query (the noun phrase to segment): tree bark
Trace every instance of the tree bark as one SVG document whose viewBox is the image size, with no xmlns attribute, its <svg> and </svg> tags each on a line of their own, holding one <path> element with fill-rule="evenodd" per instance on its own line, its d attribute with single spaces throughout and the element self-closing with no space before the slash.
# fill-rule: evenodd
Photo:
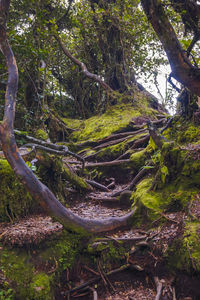
<svg viewBox="0 0 200 300">
<path fill-rule="evenodd" d="M 146 15 L 148 19 L 152 25 L 157 35 L 160 40 L 167 55 L 172 71 L 173 77 L 183 84 L 186 87 L 191 90 L 191 92 L 199 96 L 200 96 L 200 69 L 192 65 L 186 53 L 183 49 L 172 26 L 169 21 L 169 20 L 164 11 L 163 5 L 161 0 L 140 0 Z"/>
<path fill-rule="evenodd" d="M 5 107 L 3 120 L 0 124 L 0 138 L 3 152 L 5 156 L 15 173 L 32 196 L 48 213 L 52 215 L 66 227 L 78 231 L 101 232 L 115 229 L 115 228 L 127 225 L 134 212 L 131 212 L 122 217 L 109 218 L 102 220 L 97 219 L 93 220 L 82 218 L 74 214 L 68 209 L 67 209 L 60 203 L 49 189 L 37 179 L 31 170 L 26 164 L 22 158 L 18 150 L 15 139 L 13 126 L 15 114 L 16 96 L 18 88 L 18 70 L 15 58 L 7 39 L 6 30 L 6 23 L 9 10 L 10 0 L 0 0 L 0 48 L 5 58 L 8 70 L 8 80 L 5 98 Z"/>
</svg>

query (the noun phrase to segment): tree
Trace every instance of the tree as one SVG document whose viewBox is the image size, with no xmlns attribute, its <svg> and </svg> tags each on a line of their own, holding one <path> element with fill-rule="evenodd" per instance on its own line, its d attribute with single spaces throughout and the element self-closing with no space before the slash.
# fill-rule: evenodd
<svg viewBox="0 0 200 300">
<path fill-rule="evenodd" d="M 133 213 L 132 212 L 123 217 L 110 218 L 102 221 L 100 220 L 89 220 L 81 218 L 75 215 L 63 206 L 55 197 L 50 190 L 39 181 L 28 167 L 20 155 L 15 141 L 13 125 L 15 113 L 16 96 L 18 85 L 18 71 L 16 61 L 13 53 L 8 41 L 6 33 L 6 24 L 9 11 L 10 1 L 5 0 L 1 0 L 0 5 L 1 22 L 0 27 L 0 40 L 1 50 L 5 58 L 8 70 L 8 81 L 5 99 L 5 111 L 3 120 L 0 127 L 0 137 L 3 151 L 6 158 L 14 171 L 24 185 L 35 200 L 39 202 L 42 207 L 51 214 L 52 214 L 61 222 L 66 226 L 75 230 L 84 230 L 94 232 L 98 232 L 110 230 L 122 225 L 126 225 Z"/>
<path fill-rule="evenodd" d="M 83 58 L 88 62 L 95 76 L 86 76 L 96 80 L 92 87 L 88 80 L 86 85 L 97 93 L 99 87 L 96 83 L 100 75 L 104 80 L 106 86 L 124 96 L 128 96 L 132 102 L 132 89 L 137 89 L 137 84 L 135 76 L 131 76 L 133 61 L 128 53 L 127 40 L 131 33 L 123 35 L 126 23 L 126 17 L 130 23 L 131 15 L 126 12 L 131 7 L 137 16 L 141 14 L 141 9 L 138 1 L 107 1 L 95 1 L 83 2 L 90 8 L 91 16 L 87 21 L 82 17 L 83 7 L 80 7 L 79 12 L 67 27 L 65 23 L 69 10 L 63 12 L 62 4 L 58 10 L 55 4 L 51 5 L 50 1 L 41 2 L 38 9 L 34 9 L 34 3 L 28 6 L 29 22 L 34 22 L 34 30 L 33 35 L 38 42 L 37 34 L 43 37 L 43 42 L 48 36 L 51 46 L 55 46 L 51 36 L 55 34 L 59 43 L 65 51 L 63 42 L 67 42 L 65 37 L 70 35 L 68 31 L 64 37 L 64 33 L 78 18 L 80 23 L 74 27 L 76 32 L 78 27 L 81 33 L 77 35 L 82 42 L 77 46 L 73 39 L 71 49 L 76 50 L 79 46 L 85 48 Z M 0 139 L 5 156 L 12 168 L 33 197 L 50 213 L 68 227 L 96 232 L 110 230 L 122 225 L 127 225 L 134 211 L 123 217 L 104 220 L 95 220 L 91 221 L 83 219 L 73 214 L 60 203 L 46 186 L 39 181 L 21 158 L 16 145 L 13 126 L 15 114 L 15 103 L 18 86 L 18 71 L 16 62 L 6 34 L 6 24 L 11 1 L 1 0 L 0 5 L 1 18 L 0 31 L 0 40 L 1 50 L 6 60 L 8 71 L 8 81 L 6 95 L 5 111 L 3 121 L 0 126 Z M 152 24 L 166 52 L 172 68 L 173 76 L 192 91 L 198 95 L 200 94 L 199 81 L 199 68 L 191 63 L 188 54 L 192 49 L 191 44 L 188 52 L 184 51 L 172 26 L 164 11 L 162 1 L 154 0 L 149 1 L 141 0 L 145 13 Z M 38 45 L 39 57 L 36 68 L 33 72 L 33 77 L 31 77 L 32 87 L 34 87 L 36 81 L 39 88 L 37 93 L 43 97 L 47 81 L 43 69 L 52 71 L 48 76 L 54 83 L 56 78 L 61 83 L 65 82 L 68 89 L 69 85 L 71 79 L 71 93 L 73 97 L 78 91 L 74 89 L 73 82 L 74 76 L 84 78 L 83 74 L 80 75 L 79 69 L 74 68 L 74 73 L 63 70 L 62 75 L 49 64 L 45 64 L 44 68 L 38 65 L 44 60 L 48 60 L 49 42 Z M 96 42 L 96 37 L 93 38 L 94 45 L 89 55 L 85 55 L 89 47 L 86 43 L 92 35 L 87 30 L 89 24 L 96 27 L 96 33 L 99 37 L 99 42 Z M 181 7 L 181 15 L 185 25 L 198 37 L 198 31 L 190 19 L 186 22 L 182 12 L 182 8 L 186 9 L 186 12 L 191 13 L 191 7 Z M 65 54 L 75 63 L 83 69 L 84 65 L 67 50 Z M 141 43 L 131 43 L 131 51 L 134 47 L 139 51 L 143 46 L 144 38 Z M 147 38 L 147 26 L 143 19 L 139 25 Z M 171 1 L 171 7 L 180 12 L 177 1 Z M 77 98 L 81 96 L 81 91 L 85 88 L 85 83 L 79 90 Z M 56 47 L 56 57 L 60 56 L 60 50 Z M 81 97 L 82 109 L 86 106 Z M 25 29 L 30 28 L 30 24 L 25 23 Z M 95 71 L 96 65 L 98 69 L 98 77 Z M 199 12 L 195 16 L 199 21 Z M 153 50 L 158 42 L 153 43 Z M 144 56 L 139 65 L 144 63 Z M 195 5 L 195 1 L 188 1 Z M 147 48 L 152 42 L 151 38 Z M 101 50 L 102 41 L 104 46 Z M 86 101 L 92 97 L 88 96 Z M 66 58 L 62 56 L 62 61 Z M 105 97 L 105 92 L 101 97 Z M 60 36 L 56 35 L 59 31 Z"/>
<path fill-rule="evenodd" d="M 146 14 L 160 40 L 167 55 L 172 71 L 173 76 L 193 93 L 200 96 L 200 70 L 197 66 L 192 64 L 190 59 L 188 57 L 195 43 L 195 42 L 199 40 L 199 31 L 200 9 L 199 4 L 197 4 L 197 1 L 190 0 L 182 2 L 183 1 L 171 1 L 172 7 L 176 9 L 180 13 L 185 26 L 186 32 L 188 29 L 193 31 L 194 36 L 193 40 L 187 50 L 188 51 L 184 50 L 181 44 L 178 39 L 177 35 L 174 30 L 174 29 L 170 23 L 169 19 L 164 11 L 164 1 L 156 0 L 141 0 L 141 3 Z"/>
</svg>

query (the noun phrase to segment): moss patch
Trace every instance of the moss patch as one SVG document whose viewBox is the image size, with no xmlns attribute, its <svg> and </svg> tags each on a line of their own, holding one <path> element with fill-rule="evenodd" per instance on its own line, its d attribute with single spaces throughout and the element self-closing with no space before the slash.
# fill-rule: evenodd
<svg viewBox="0 0 200 300">
<path fill-rule="evenodd" d="M 96 140 L 104 138 L 108 136 L 112 133 L 120 131 L 128 127 L 130 122 L 133 117 L 141 116 L 140 112 L 130 104 L 122 104 L 113 106 L 107 110 L 104 114 L 92 117 L 84 121 L 83 125 L 81 125 L 85 127 L 79 131 L 72 133 L 72 137 L 77 140 Z M 130 128 L 131 130 L 131 125 Z"/>
<path fill-rule="evenodd" d="M 145 148 L 144 150 L 134 153 L 131 155 L 130 160 L 132 161 L 132 165 L 134 169 L 135 170 L 139 171 L 139 169 L 143 167 L 145 165 L 145 161 L 146 161 L 148 157 L 148 154 Z"/>
<path fill-rule="evenodd" d="M 48 139 L 48 135 L 44 130 L 40 129 L 38 129 L 35 134 L 35 136 L 38 140 L 39 139 L 46 141 Z"/>
<path fill-rule="evenodd" d="M 200 222 L 198 221 L 195 221 L 191 222 L 187 222 L 185 226 L 183 235 L 179 239 L 174 241 L 172 245 L 169 249 L 166 256 L 167 256 L 168 262 L 170 267 L 174 269 L 183 270 L 189 272 L 193 270 L 200 271 L 200 245 L 199 241 L 200 233 Z"/>
<path fill-rule="evenodd" d="M 10 166 L 6 160 L 2 159 L 0 162 L 0 183 L 1 181 L 0 188 L 0 222 L 8 221 L 13 220 L 16 218 L 23 217 L 36 209 L 37 203 L 34 204 L 30 195 L 25 189 L 16 177 L 16 176 Z"/>
<path fill-rule="evenodd" d="M 10 249 L 1 246 L 0 255 L 1 274 L 5 279 L 3 284 L 0 283 L 0 288 L 3 296 L 9 292 L 13 298 L 8 298 L 10 299 L 49 300 L 54 299 L 55 287 L 55 283 L 60 283 L 60 279 L 64 271 L 66 274 L 66 268 L 71 269 L 76 261 L 82 246 L 82 236 L 63 231 L 62 235 L 50 241 L 44 242 L 35 248 L 14 249 Z M 2 298 L 0 293 L 0 299 L 8 299 L 6 298 Z"/>
</svg>

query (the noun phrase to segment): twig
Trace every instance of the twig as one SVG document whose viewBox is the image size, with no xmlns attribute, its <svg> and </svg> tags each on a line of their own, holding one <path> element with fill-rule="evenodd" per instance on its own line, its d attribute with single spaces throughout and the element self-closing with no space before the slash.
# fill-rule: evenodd
<svg viewBox="0 0 200 300">
<path fill-rule="evenodd" d="M 94 288 L 90 287 L 89 289 L 93 292 L 93 300 L 98 300 L 98 296 L 97 292 Z"/>
<path fill-rule="evenodd" d="M 95 271 L 86 265 L 84 265 L 83 268 L 87 270 L 88 271 L 89 271 L 94 274 L 94 275 L 99 276 L 99 273 Z"/>
<path fill-rule="evenodd" d="M 98 270 L 101 277 L 103 281 L 106 288 L 107 289 L 108 289 L 107 285 L 108 285 L 105 277 L 102 271 L 101 266 L 99 261 L 99 259 L 97 264 L 98 266 Z"/>
<path fill-rule="evenodd" d="M 87 163 L 85 166 L 85 168 L 103 167 L 115 166 L 118 165 L 122 164 L 129 163 L 132 161 L 128 159 L 126 160 L 113 161 L 105 162 L 91 163 Z"/>
<path fill-rule="evenodd" d="M 157 278 L 159 277 L 154 277 L 154 281 L 156 285 L 157 293 L 155 300 L 160 300 L 162 289 L 162 282 Z"/>
<path fill-rule="evenodd" d="M 91 279 L 84 283 L 66 292 L 66 295 L 70 293 L 72 293 L 81 289 L 83 289 L 100 280 L 101 278 L 101 276 L 99 275 L 95 277 L 96 278 Z M 118 268 L 106 273 L 106 276 L 110 276 L 123 271 L 129 269 L 130 265 L 131 264 L 127 264 L 125 265 L 124 265 L 119 268 Z"/>
<path fill-rule="evenodd" d="M 117 242 L 134 242 L 142 240 L 145 240 L 147 237 L 147 235 L 143 235 L 143 236 L 134 237 L 126 238 L 116 238 L 110 237 L 97 239 L 98 241 L 99 243 L 99 241 L 102 242 L 111 241 L 113 240 Z"/>
<path fill-rule="evenodd" d="M 175 287 L 173 287 L 172 290 L 173 296 L 173 300 L 176 300 L 176 294 Z"/>
<path fill-rule="evenodd" d="M 179 224 L 179 221 L 174 220 L 168 217 L 168 216 L 161 212 L 159 212 L 160 215 L 170 221 L 176 224 Z"/>
<path fill-rule="evenodd" d="M 93 186 L 99 189 L 100 190 L 108 192 L 110 191 L 107 187 L 101 184 L 100 184 L 97 182 L 93 180 L 86 180 L 86 182 L 92 186 Z"/>
</svg>

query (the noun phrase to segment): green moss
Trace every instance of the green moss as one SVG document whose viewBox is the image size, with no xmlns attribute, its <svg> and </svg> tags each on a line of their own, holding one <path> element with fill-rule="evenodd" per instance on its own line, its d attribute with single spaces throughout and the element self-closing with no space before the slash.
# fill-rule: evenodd
<svg viewBox="0 0 200 300">
<path fill-rule="evenodd" d="M 168 250 L 166 255 L 168 260 L 169 266 L 174 269 L 185 270 L 188 272 L 192 270 L 200 271 L 200 245 L 199 240 L 200 228 L 200 224 L 199 220 L 194 222 L 187 222 L 184 229 L 184 233 L 182 237 L 175 241 L 174 242 Z"/>
<path fill-rule="evenodd" d="M 195 126 L 191 121 L 187 122 L 183 119 L 178 120 L 175 118 L 172 124 L 171 128 L 169 128 L 164 132 L 164 136 L 169 140 L 172 140 L 179 144 L 183 144 L 194 143 L 198 142 L 200 139 L 200 126 Z"/>
<path fill-rule="evenodd" d="M 146 151 L 146 149 L 143 150 L 135 153 L 133 153 L 130 158 L 130 159 L 132 163 L 131 165 L 133 166 L 134 170 L 135 170 L 139 171 L 138 170 L 145 165 L 145 161 L 147 160 L 148 154 Z"/>
<path fill-rule="evenodd" d="M 71 171 L 65 166 L 63 166 L 62 171 L 62 173 L 61 173 L 64 179 L 65 179 L 75 186 L 77 188 L 83 190 L 91 190 L 91 187 L 87 184 L 85 180 L 77 175 Z"/>
<path fill-rule="evenodd" d="M 10 286 L 13 288 L 18 299 L 28 299 L 29 293 L 29 285 L 31 281 L 33 276 L 34 268 L 32 263 L 26 263 L 30 260 L 30 256 L 25 254 L 24 251 L 21 251 L 4 249 L 1 253 L 0 257 L 1 269 L 4 275 L 8 282 L 10 282 Z"/>
<path fill-rule="evenodd" d="M 93 255 L 93 259 L 95 263 L 97 255 L 101 262 L 105 271 L 109 271 L 113 268 L 113 264 L 120 264 L 125 261 L 124 260 L 127 251 L 124 246 L 122 242 L 119 241 L 98 242 L 98 239 L 96 239 L 96 242 L 88 245 L 88 249 L 87 250 L 92 258 Z"/>
<path fill-rule="evenodd" d="M 28 214 L 36 208 L 37 204 L 34 204 L 30 195 L 18 180 L 16 176 L 6 160 L 2 159 L 0 162 L 0 183 L 1 181 L 0 188 L 0 222 L 7 221 L 24 216 Z"/>
<path fill-rule="evenodd" d="M 187 129 L 182 132 L 178 136 L 177 141 L 180 143 L 188 143 L 186 144 L 193 142 L 193 143 L 198 141 L 200 138 L 200 128 L 198 127 L 196 127 L 190 123 L 188 127 L 187 125 Z"/>
<path fill-rule="evenodd" d="M 70 270 L 77 261 L 77 259 L 81 252 L 83 239 L 83 235 L 73 234 L 65 231 L 64 230 L 60 236 L 54 236 L 54 238 L 46 241 L 36 247 L 16 249 L 7 249 L 5 246 L 0 249 L 0 257 L 1 273 L 5 277 L 4 284 L 0 286 L 0 289 L 3 295 L 10 293 L 13 298 L 8 298 L 9 300 L 13 299 L 42 300 L 49 300 L 54 299 L 54 289 L 56 284 L 62 285 L 61 278 L 64 272 L 65 274 L 68 267 Z M 0 299 L 7 299 L 2 297 L 0 292 Z"/>
<path fill-rule="evenodd" d="M 80 234 L 70 233 L 64 230 L 61 236 L 55 241 L 47 241 L 44 246 L 40 248 L 39 253 L 39 257 L 37 258 L 43 262 L 47 261 L 55 264 L 56 261 L 58 263 L 58 267 L 56 271 L 56 272 L 61 273 L 67 268 L 71 268 L 76 260 L 78 256 L 81 251 L 82 244 L 81 243 L 84 237 L 84 236 Z"/>
<path fill-rule="evenodd" d="M 46 274 L 44 273 L 40 273 L 33 276 L 32 282 L 30 285 L 30 291 L 31 299 L 38 300 L 51 300 L 53 299 L 53 295 L 51 293 L 50 281 L 50 277 Z"/>
<path fill-rule="evenodd" d="M 85 180 L 77 175 L 72 171 L 71 172 L 67 166 L 65 166 L 61 159 L 57 156 L 56 158 L 46 154 L 44 159 L 40 164 L 38 170 L 38 174 L 41 179 L 43 183 L 47 185 L 59 199 L 60 201 L 64 203 L 68 195 L 68 191 L 66 189 L 66 180 L 72 185 L 76 187 L 77 189 L 85 191 L 87 190 L 91 190 L 91 187 L 87 184 Z"/>
<path fill-rule="evenodd" d="M 67 127 L 74 129 L 78 129 L 77 130 L 83 127 L 84 127 L 84 121 L 82 120 L 67 118 L 62 118 L 63 122 L 67 125 Z"/>
<path fill-rule="evenodd" d="M 72 133 L 72 137 L 77 140 L 96 140 L 101 139 L 108 136 L 112 133 L 123 130 L 128 127 L 131 120 L 134 117 L 140 116 L 142 114 L 130 104 L 119 104 L 121 105 L 116 105 L 109 108 L 104 114 L 92 117 L 84 121 L 84 127 L 79 131 Z M 130 128 L 131 130 L 131 125 Z"/>
<path fill-rule="evenodd" d="M 44 130 L 40 129 L 38 129 L 35 134 L 35 136 L 38 140 L 39 139 L 46 141 L 48 139 L 48 135 Z"/>
<path fill-rule="evenodd" d="M 95 157 L 101 160 L 113 160 L 117 158 L 122 154 L 123 154 L 126 146 L 126 144 L 125 142 L 121 142 L 121 143 L 111 146 L 103 148 Z"/>
<path fill-rule="evenodd" d="M 137 185 L 137 188 L 134 194 L 133 195 L 134 199 L 133 199 L 135 204 L 139 205 L 143 204 L 142 205 L 151 210 L 155 212 L 161 212 L 163 207 L 165 207 L 168 202 L 167 200 L 162 198 L 162 194 L 160 192 L 156 191 L 157 192 L 151 191 L 149 191 L 150 187 L 152 186 L 153 180 L 152 178 L 148 178 L 143 180 Z"/>
<path fill-rule="evenodd" d="M 198 192 L 198 189 L 194 189 L 194 187 L 190 188 L 186 184 L 186 187 L 179 177 L 177 181 L 167 184 L 156 190 L 148 190 L 152 187 L 153 180 L 152 178 L 148 178 L 141 181 L 137 186 L 136 191 L 132 195 L 133 206 L 137 205 L 138 209 L 137 214 L 140 214 L 141 218 L 143 218 L 150 221 L 155 219 L 161 212 L 166 211 L 178 211 L 187 208 L 194 195 Z"/>
</svg>

